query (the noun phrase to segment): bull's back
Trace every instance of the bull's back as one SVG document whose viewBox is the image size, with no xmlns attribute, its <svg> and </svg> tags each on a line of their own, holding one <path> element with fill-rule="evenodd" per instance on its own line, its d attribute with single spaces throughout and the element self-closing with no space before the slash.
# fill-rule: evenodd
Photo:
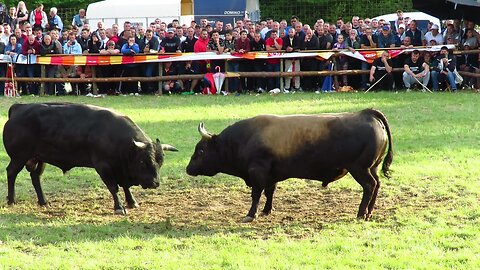
<svg viewBox="0 0 480 270">
<path fill-rule="evenodd" d="M 14 104 L 9 111 L 9 118 L 5 124 L 3 136 L 5 148 L 9 154 L 21 151 L 32 151 L 40 155 L 52 155 L 61 153 L 65 156 L 70 154 L 75 155 L 96 148 L 100 150 L 104 147 L 133 137 L 137 134 L 143 135 L 135 125 L 127 118 L 105 108 L 87 105 L 64 103 L 40 103 L 38 104 Z"/>
<path fill-rule="evenodd" d="M 356 159 L 362 150 L 370 146 L 375 149 L 377 143 L 385 144 L 383 129 L 379 134 L 378 130 L 381 124 L 372 116 L 362 112 L 355 113 L 324 114 L 316 115 L 291 115 L 287 116 L 263 115 L 241 121 L 236 124 L 236 137 L 243 137 L 243 158 L 251 158 L 252 153 L 258 153 L 259 148 L 264 153 L 269 153 L 272 159 L 285 165 L 293 164 L 297 166 L 313 167 L 330 166 L 341 163 L 347 163 Z M 379 143 L 377 137 L 382 136 Z"/>
</svg>

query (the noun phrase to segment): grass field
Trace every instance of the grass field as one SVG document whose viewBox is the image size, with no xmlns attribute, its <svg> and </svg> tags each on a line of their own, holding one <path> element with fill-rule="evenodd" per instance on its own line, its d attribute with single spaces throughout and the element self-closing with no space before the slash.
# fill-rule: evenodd
<svg viewBox="0 0 480 270">
<path fill-rule="evenodd" d="M 438 93 L 434 94 L 414 93 L 305 94 L 292 95 L 228 96 L 171 96 L 111 97 L 96 99 L 83 97 L 0 99 L 0 126 L 5 123 L 9 106 L 13 103 L 60 101 L 88 103 L 112 108 L 129 116 L 151 137 L 176 146 L 181 152 L 168 152 L 163 168 L 161 186 L 154 190 L 132 189 L 141 207 L 130 211 L 126 217 L 113 215 L 113 202 L 109 193 L 93 169 L 76 168 L 64 175 L 58 168 L 47 166 L 42 182 L 50 207 L 39 207 L 29 176 L 24 169 L 17 179 L 17 205 L 6 206 L 6 175 L 4 170 L 9 160 L 4 150 L 0 148 L 0 247 L 0 269 L 397 269 L 480 269 L 480 95 L 476 93 Z M 250 191 L 241 179 L 221 174 L 214 177 L 190 177 L 184 172 L 199 136 L 196 125 L 202 120 L 210 132 L 218 133 L 228 125 L 238 120 L 264 113 L 283 114 L 357 111 L 368 107 L 379 109 L 388 117 L 394 142 L 393 178 L 383 179 L 373 218 L 371 222 L 358 222 L 355 218 L 361 196 L 361 187 L 349 175 L 323 189 L 320 182 L 292 179 L 280 183 L 274 199 L 275 210 L 271 216 L 256 219 L 252 224 L 240 223 L 250 206 Z"/>
</svg>

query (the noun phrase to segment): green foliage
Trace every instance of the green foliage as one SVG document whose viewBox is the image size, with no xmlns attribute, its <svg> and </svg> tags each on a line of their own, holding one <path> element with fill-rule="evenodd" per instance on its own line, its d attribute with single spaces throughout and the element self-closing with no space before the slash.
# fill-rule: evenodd
<svg viewBox="0 0 480 270">
<path fill-rule="evenodd" d="M 288 23 L 291 15 L 297 15 L 303 23 L 307 23 L 313 25 L 317 19 L 322 18 L 328 22 L 336 22 L 337 17 L 343 17 L 344 21 L 350 21 L 352 16 L 357 15 L 362 18 L 378 16 L 384 14 L 393 13 L 399 9 L 406 11 L 412 11 L 412 3 L 408 0 L 393 0 L 379 1 L 367 0 L 361 1 L 339 0 L 302 0 L 298 1 L 284 0 L 264 0 L 260 2 L 261 15 L 263 19 L 270 17 L 276 20 L 286 19 Z"/>
<path fill-rule="evenodd" d="M 45 8 L 45 10 L 47 10 L 51 7 L 64 8 L 86 8 L 90 3 L 97 2 L 96 0 L 47 0 L 43 1 L 33 0 L 25 0 L 26 5 L 28 10 L 30 11 L 34 9 L 37 3 L 43 3 Z M 6 5 L 10 7 L 11 6 L 17 6 L 18 2 L 19 1 L 15 1 L 10 0 L 6 1 L 5 0 Z"/>
</svg>

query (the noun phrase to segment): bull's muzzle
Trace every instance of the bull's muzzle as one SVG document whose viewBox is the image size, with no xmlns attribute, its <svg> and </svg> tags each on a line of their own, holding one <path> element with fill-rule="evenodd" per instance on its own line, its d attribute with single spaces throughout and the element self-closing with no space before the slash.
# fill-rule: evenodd
<svg viewBox="0 0 480 270">
<path fill-rule="evenodd" d="M 159 185 L 159 182 L 155 181 L 154 182 L 146 183 L 142 183 L 141 185 L 143 189 L 153 189 L 159 187 L 160 183 Z"/>
</svg>

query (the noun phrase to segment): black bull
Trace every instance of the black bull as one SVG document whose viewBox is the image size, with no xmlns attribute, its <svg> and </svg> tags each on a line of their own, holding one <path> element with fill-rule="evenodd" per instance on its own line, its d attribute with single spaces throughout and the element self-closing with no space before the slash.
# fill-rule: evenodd
<svg viewBox="0 0 480 270">
<path fill-rule="evenodd" d="M 61 169 L 64 173 L 75 167 L 89 167 L 95 169 L 113 196 L 115 214 L 126 214 L 126 210 L 120 202 L 117 193 L 120 185 L 124 190 L 127 207 L 138 207 L 137 203 L 128 187 L 135 185 L 140 185 L 144 188 L 155 188 L 159 186 L 159 171 L 164 159 L 164 150 L 177 151 L 174 147 L 166 144 L 161 144 L 158 139 L 154 142 L 128 117 L 105 108 L 87 105 L 64 103 L 46 103 L 42 104 L 13 104 L 9 110 L 9 118 L 4 127 L 3 138 L 5 148 L 11 160 L 7 167 L 8 189 L 7 203 L 15 204 L 15 181 L 18 174 L 25 166 L 30 173 L 31 179 L 40 205 L 47 204 L 40 182 L 40 177 L 44 170 L 46 162 Z"/>
<path fill-rule="evenodd" d="M 251 221 L 255 218 L 261 193 L 264 191 L 266 202 L 261 215 L 271 214 L 273 197 L 277 182 L 290 178 L 302 178 L 322 181 L 324 186 L 350 173 L 363 189 L 363 196 L 356 216 L 361 219 L 369 219 L 373 211 L 380 184 L 377 168 L 381 162 L 388 143 L 388 150 L 382 165 L 383 174 L 388 177 L 389 167 L 393 159 L 392 140 L 389 126 L 384 114 L 371 108 L 355 113 L 280 116 L 270 115 L 263 115 L 240 121 L 228 127 L 217 135 L 212 135 L 205 130 L 202 122 L 199 126 L 199 131 L 202 136 L 186 169 L 187 173 L 192 176 L 203 175 L 212 176 L 218 173 L 224 173 L 242 178 L 251 189 L 252 205 L 244 221 Z"/>
</svg>

